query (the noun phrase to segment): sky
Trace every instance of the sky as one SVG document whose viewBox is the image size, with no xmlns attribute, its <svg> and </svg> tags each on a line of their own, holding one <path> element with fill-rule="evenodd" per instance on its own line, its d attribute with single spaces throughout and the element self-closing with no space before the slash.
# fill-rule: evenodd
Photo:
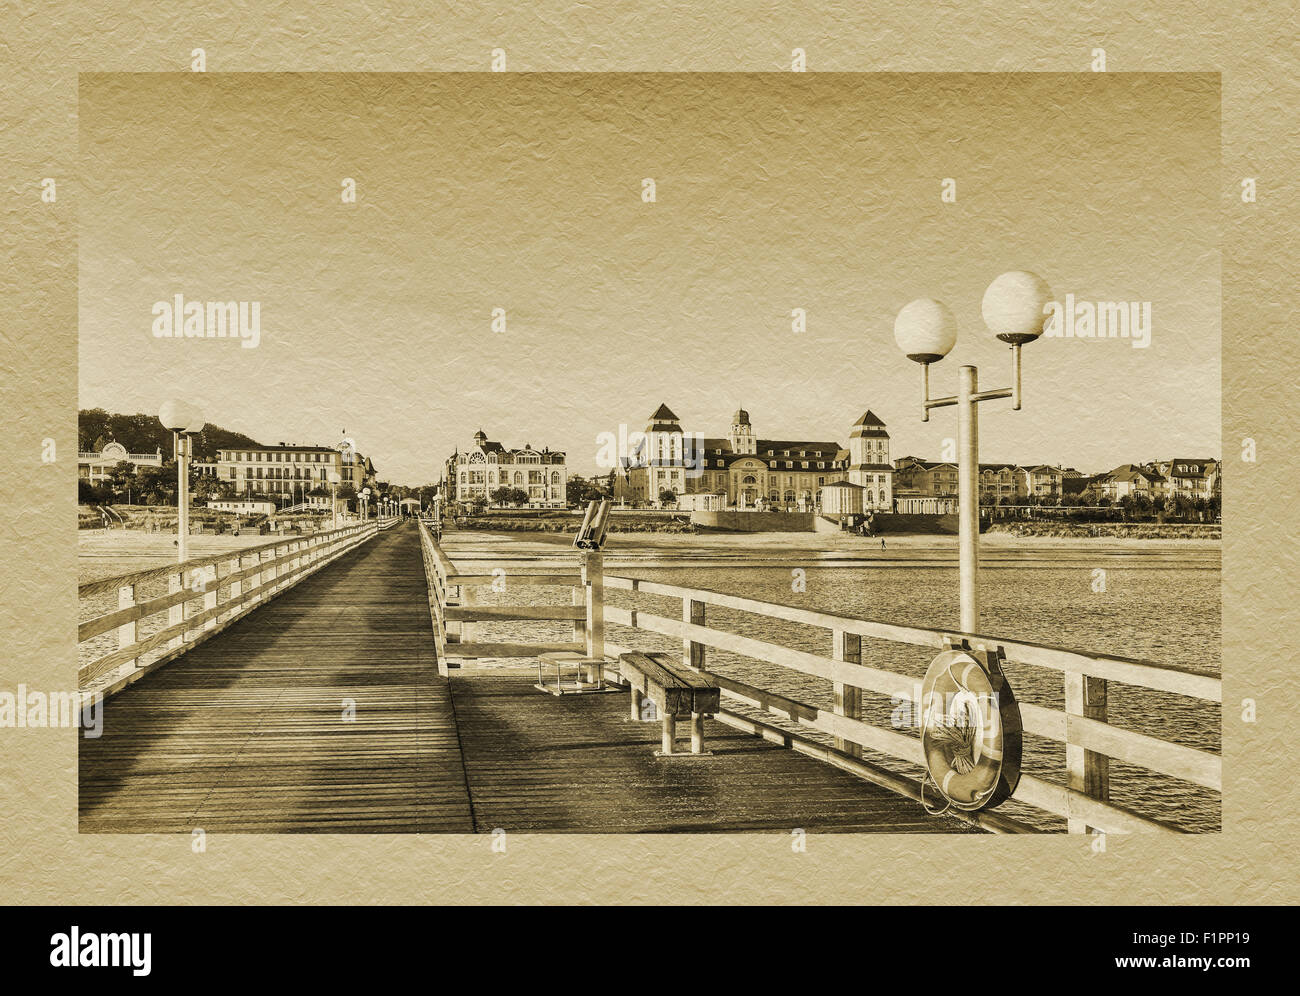
<svg viewBox="0 0 1300 996">
<path fill-rule="evenodd" d="M 688 430 L 721 437 L 743 406 L 761 437 L 847 441 L 851 424 L 869 408 L 887 424 L 893 454 L 936 458 L 957 427 L 951 407 L 920 421 L 919 370 L 894 346 L 894 315 L 914 297 L 942 299 L 958 319 L 958 346 L 930 371 L 933 394 L 955 394 L 960 364 L 978 364 L 981 389 L 1009 386 L 1010 354 L 983 326 L 982 292 L 1000 272 L 1026 268 L 1044 277 L 1058 299 L 1150 302 L 1151 345 L 1137 350 L 1129 340 L 1042 339 L 1024 348 L 1024 409 L 993 401 L 980 406 L 982 461 L 1061 464 L 1093 472 L 1156 458 L 1220 456 L 1219 85 L 1214 74 L 192 74 L 82 74 L 79 93 L 79 405 L 151 413 L 171 395 L 195 400 L 211 422 L 269 443 L 334 444 L 346 434 L 391 483 L 436 482 L 443 459 L 480 429 L 506 445 L 566 450 L 571 473 L 595 473 L 599 433 L 642 429 L 654 408 L 666 402 Z M 181 294 L 186 301 L 259 301 L 260 343 L 154 336 L 155 305 Z M 356 203 L 342 202 L 343 178 L 356 181 Z M 955 180 L 956 202 L 942 202 L 943 179 Z M 805 310 L 806 331 L 792 330 L 792 309 Z M 643 200 L 644 179 L 654 179 L 655 202 Z"/>
</svg>

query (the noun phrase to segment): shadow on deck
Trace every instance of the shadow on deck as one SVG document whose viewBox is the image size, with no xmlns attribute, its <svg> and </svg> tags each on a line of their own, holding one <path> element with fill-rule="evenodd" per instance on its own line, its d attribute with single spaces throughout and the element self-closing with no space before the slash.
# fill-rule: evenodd
<svg viewBox="0 0 1300 996">
<path fill-rule="evenodd" d="M 706 723 L 705 747 L 713 756 L 659 758 L 660 723 L 628 720 L 628 694 L 550 696 L 535 689 L 530 678 L 479 676 L 450 678 L 477 829 L 485 833 L 499 827 L 511 832 L 786 832 L 799 827 L 809 832 L 971 832 L 971 828 L 951 820 L 930 818 L 917 803 L 827 765 L 714 721 Z"/>
</svg>

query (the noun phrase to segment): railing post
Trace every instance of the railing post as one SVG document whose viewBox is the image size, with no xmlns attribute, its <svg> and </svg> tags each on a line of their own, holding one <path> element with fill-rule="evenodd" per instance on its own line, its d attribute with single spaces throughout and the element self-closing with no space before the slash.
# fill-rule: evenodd
<svg viewBox="0 0 1300 996">
<path fill-rule="evenodd" d="M 218 595 L 220 584 L 220 578 L 218 566 L 215 562 L 212 566 L 213 576 L 210 589 L 205 585 L 202 604 L 204 612 L 217 608 Z M 215 615 L 203 622 L 201 628 L 206 631 L 215 628 L 217 621 Z M 206 567 L 203 574 L 206 582 Z"/>
<path fill-rule="evenodd" d="M 840 682 L 833 682 L 834 710 L 836 715 L 857 720 L 861 719 L 862 694 L 859 687 Z M 861 645 L 861 635 L 834 628 L 832 632 L 833 642 L 833 658 L 837 661 L 862 664 Z M 834 741 L 834 748 L 855 757 L 862 757 L 862 746 L 843 737 L 835 736 Z"/>
<path fill-rule="evenodd" d="M 124 649 L 138 642 L 138 621 L 131 621 L 118 627 L 118 649 Z M 118 589 L 118 609 L 130 608 L 136 604 L 136 589 L 134 584 L 124 586 Z M 133 669 L 140 663 L 137 657 L 128 662 Z"/>
<path fill-rule="evenodd" d="M 705 670 L 705 644 L 694 641 L 688 636 L 683 638 L 683 664 L 698 670 Z M 684 623 L 701 626 L 705 626 L 705 602 L 684 598 L 683 603 L 682 617 Z"/>
<path fill-rule="evenodd" d="M 574 607 L 583 608 L 584 612 L 583 618 L 574 618 L 572 628 L 572 642 L 585 644 L 587 623 L 585 616 L 586 594 L 585 585 L 580 582 L 571 588 L 571 603 Z"/>
<path fill-rule="evenodd" d="M 469 585 L 461 585 L 459 602 L 462 607 L 471 607 L 475 601 L 475 595 L 474 588 Z M 468 621 L 461 621 L 459 626 L 460 642 L 465 643 L 472 642 L 474 624 Z"/>
<path fill-rule="evenodd" d="M 242 570 L 242 555 L 236 554 L 229 564 L 230 570 L 229 576 L 233 579 L 228 584 L 228 599 L 229 611 L 226 615 L 226 619 L 233 617 L 238 610 L 242 588 L 242 581 L 236 577 Z"/>
<path fill-rule="evenodd" d="M 256 559 L 255 564 L 258 568 L 257 572 L 250 578 L 250 591 L 254 591 L 260 587 L 263 579 L 263 573 L 260 568 L 263 557 L 263 551 L 257 550 L 254 555 Z M 262 594 L 256 594 L 252 596 L 254 604 L 263 598 Z"/>
<path fill-rule="evenodd" d="M 184 589 L 184 570 L 180 569 L 168 573 L 168 594 L 174 594 L 180 592 Z M 184 621 L 185 602 L 182 601 L 168 608 L 168 628 Z M 179 635 L 168 640 L 168 650 L 180 647 L 184 640 L 183 630 Z"/>
<path fill-rule="evenodd" d="M 599 550 L 583 550 L 581 578 L 585 594 L 585 640 L 587 657 L 604 660 L 604 638 L 603 555 Z M 603 664 L 591 665 L 589 680 L 596 683 L 603 682 Z"/>
<path fill-rule="evenodd" d="M 1103 802 L 1109 801 L 1109 758 L 1073 743 L 1070 731 L 1070 716 L 1076 716 L 1103 722 L 1107 722 L 1107 680 L 1068 672 L 1065 677 L 1066 751 L 1067 787 Z M 1087 833 L 1091 830 L 1086 821 L 1070 817 L 1067 821 L 1068 833 Z"/>
</svg>

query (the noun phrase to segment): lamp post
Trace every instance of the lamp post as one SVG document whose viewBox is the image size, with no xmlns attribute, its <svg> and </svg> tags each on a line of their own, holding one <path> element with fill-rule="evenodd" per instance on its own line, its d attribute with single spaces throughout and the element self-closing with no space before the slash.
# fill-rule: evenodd
<svg viewBox="0 0 1300 996">
<path fill-rule="evenodd" d="M 205 423 L 203 414 L 198 407 L 180 399 L 173 399 L 160 406 L 158 417 L 163 427 L 173 433 L 174 452 L 177 465 L 177 491 L 178 523 L 177 556 L 178 562 L 183 563 L 187 558 L 189 519 L 189 498 L 188 475 L 189 460 L 192 454 L 192 435 L 202 430 Z"/>
<path fill-rule="evenodd" d="M 369 488 L 365 486 L 359 493 L 362 509 L 362 521 L 368 521 L 368 509 L 369 497 L 371 493 Z"/>
<path fill-rule="evenodd" d="M 331 470 L 328 475 L 328 479 L 331 487 L 331 529 L 338 529 L 336 489 L 341 480 L 341 476 L 337 471 Z"/>
<path fill-rule="evenodd" d="M 946 305 L 931 299 L 917 299 L 900 310 L 895 323 L 895 340 L 905 356 L 921 365 L 922 421 L 928 421 L 930 408 L 958 405 L 958 465 L 960 629 L 966 633 L 977 633 L 980 623 L 978 588 L 979 540 L 979 477 L 978 402 L 1011 397 L 1013 410 L 1021 409 L 1021 347 L 1039 337 L 1043 330 L 1045 306 L 1052 300 L 1050 288 L 1039 276 L 1023 271 L 1010 271 L 996 278 L 988 287 L 982 301 L 982 315 L 989 329 L 1012 349 L 1013 387 L 979 392 L 977 367 L 963 364 L 959 371 L 959 394 L 932 400 L 929 395 L 929 365 L 944 358 L 956 343 L 957 324 Z"/>
</svg>

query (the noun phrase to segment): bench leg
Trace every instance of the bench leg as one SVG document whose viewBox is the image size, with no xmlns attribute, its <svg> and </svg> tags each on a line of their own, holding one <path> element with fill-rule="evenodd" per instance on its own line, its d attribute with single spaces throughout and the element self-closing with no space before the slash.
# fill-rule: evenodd
<svg viewBox="0 0 1300 996">
<path fill-rule="evenodd" d="M 674 754 L 675 739 L 676 737 L 676 717 L 666 711 L 662 721 L 662 752 L 664 756 Z"/>
<path fill-rule="evenodd" d="M 642 712 L 643 696 L 641 692 L 635 688 L 631 688 L 631 701 L 630 718 L 634 721 L 642 721 Z"/>
<path fill-rule="evenodd" d="M 694 755 L 703 753 L 704 733 L 704 715 L 700 713 L 691 713 L 691 751 Z"/>
</svg>

